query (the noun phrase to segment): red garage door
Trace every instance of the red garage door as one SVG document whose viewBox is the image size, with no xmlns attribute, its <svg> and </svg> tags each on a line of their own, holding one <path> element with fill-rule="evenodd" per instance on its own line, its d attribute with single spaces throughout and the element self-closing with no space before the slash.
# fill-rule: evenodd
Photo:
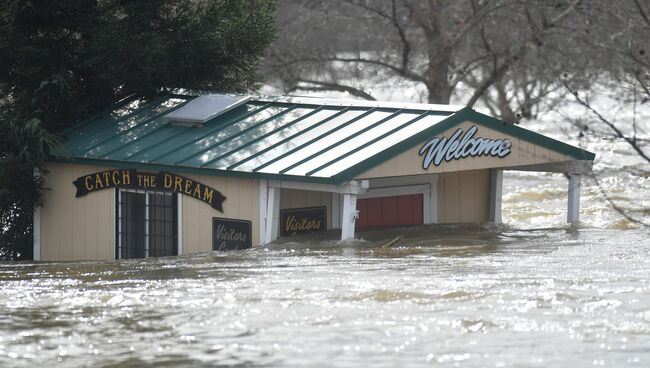
<svg viewBox="0 0 650 368">
<path fill-rule="evenodd" d="M 423 224 L 423 194 L 415 194 L 409 195 L 363 199 L 359 199 L 357 203 L 357 208 L 359 211 L 359 218 L 356 223 L 357 228 L 406 225 L 416 225 Z"/>
</svg>

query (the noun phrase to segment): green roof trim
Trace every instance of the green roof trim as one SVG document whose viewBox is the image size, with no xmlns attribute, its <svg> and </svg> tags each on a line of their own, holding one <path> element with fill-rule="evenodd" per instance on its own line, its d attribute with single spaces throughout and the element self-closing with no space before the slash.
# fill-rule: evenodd
<svg viewBox="0 0 650 368">
<path fill-rule="evenodd" d="M 595 154 L 559 141 L 479 113 L 467 107 L 446 105 L 412 104 L 369 101 L 353 101 L 292 97 L 256 98 L 211 119 L 198 127 L 184 127 L 171 124 L 165 118 L 166 114 L 179 108 L 197 96 L 190 95 L 167 95 L 150 101 L 128 98 L 115 105 L 113 109 L 77 124 L 64 135 L 62 144 L 50 153 L 52 161 L 218 176 L 297 181 L 333 184 L 342 183 L 466 121 L 474 123 L 568 156 L 577 160 L 594 160 Z"/>
<path fill-rule="evenodd" d="M 332 178 L 310 177 L 281 174 L 255 173 L 207 168 L 149 163 L 122 161 L 89 158 L 63 157 L 51 157 L 50 161 L 53 162 L 112 167 L 113 168 L 135 169 L 143 171 L 164 171 L 178 173 L 204 175 L 222 177 L 235 177 L 252 179 L 283 180 L 327 184 L 337 184 Z"/>
<path fill-rule="evenodd" d="M 466 121 L 470 121 L 477 124 L 509 135 L 569 156 L 579 160 L 592 160 L 596 157 L 594 153 L 570 145 L 565 143 L 505 122 L 477 112 L 469 107 L 465 107 L 444 120 L 397 144 L 360 163 L 349 168 L 334 176 L 335 183 L 341 183 L 347 181 L 400 154 Z"/>
</svg>

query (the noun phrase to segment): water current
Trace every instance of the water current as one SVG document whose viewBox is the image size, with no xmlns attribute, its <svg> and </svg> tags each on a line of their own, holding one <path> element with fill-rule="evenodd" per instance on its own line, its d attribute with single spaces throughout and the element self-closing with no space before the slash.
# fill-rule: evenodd
<svg viewBox="0 0 650 368">
<path fill-rule="evenodd" d="M 360 239 L 350 243 L 337 242 L 335 233 L 282 240 L 267 248 L 246 251 L 115 262 L 32 263 L 0 263 L 0 367 L 160 367 L 263 366 L 276 367 L 417 367 L 421 366 L 500 367 L 650 367 L 650 243 L 648 231 L 619 216 L 604 199 L 592 180 L 583 179 L 581 225 L 573 227 L 564 224 L 566 213 L 566 179 L 561 174 L 506 173 L 504 187 L 504 225 L 485 226 L 434 226 L 370 231 L 359 234 Z M 626 172 L 625 168 L 643 168 L 628 147 L 614 142 L 587 142 L 587 147 L 599 155 L 595 166 L 604 189 L 621 205 L 647 220 L 650 206 L 650 181 L 647 175 Z"/>
</svg>

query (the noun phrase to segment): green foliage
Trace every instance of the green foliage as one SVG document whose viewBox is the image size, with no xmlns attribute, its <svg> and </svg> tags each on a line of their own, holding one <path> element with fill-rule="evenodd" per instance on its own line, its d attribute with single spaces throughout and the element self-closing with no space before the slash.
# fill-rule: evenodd
<svg viewBox="0 0 650 368">
<path fill-rule="evenodd" d="M 266 0 L 72 0 L 52 1 L 5 0 L 0 3 L 0 201 L 1 250 L 31 244 L 31 214 L 34 204 L 39 202 L 40 184 L 32 175 L 34 168 L 43 170 L 48 151 L 56 142 L 56 135 L 77 121 L 102 111 L 118 100 L 134 94 L 151 98 L 172 88 L 241 92 L 255 88 L 261 80 L 258 66 L 266 48 L 273 39 L 275 2 Z"/>
</svg>

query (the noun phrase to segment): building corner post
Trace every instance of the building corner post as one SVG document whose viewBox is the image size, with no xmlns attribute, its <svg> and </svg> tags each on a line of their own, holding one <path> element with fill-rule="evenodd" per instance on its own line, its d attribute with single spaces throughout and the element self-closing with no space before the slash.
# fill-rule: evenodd
<svg viewBox="0 0 650 368">
<path fill-rule="evenodd" d="M 489 222 L 494 223 L 502 223 L 502 204 L 503 174 L 503 170 L 491 169 L 490 172 L 490 191 L 489 214 Z"/>
<path fill-rule="evenodd" d="M 581 180 L 581 175 L 575 174 L 568 174 L 568 203 L 567 218 L 567 222 L 571 224 L 576 224 L 579 222 L 580 202 Z"/>
<path fill-rule="evenodd" d="M 358 214 L 356 207 L 357 203 L 357 196 L 358 195 L 354 194 L 344 193 L 343 208 L 341 223 L 341 240 L 350 240 L 354 238 L 355 234 L 355 225 Z"/>
<path fill-rule="evenodd" d="M 281 188 L 274 187 L 268 186 L 267 206 L 265 232 L 263 244 L 266 245 L 270 243 L 278 237 L 279 219 L 279 214 L 281 194 Z"/>
<path fill-rule="evenodd" d="M 40 261 L 41 259 L 41 209 L 40 205 L 36 205 L 33 210 L 33 261 Z M 33 175 L 35 179 L 39 179 L 41 175 L 39 169 L 34 169 Z"/>
</svg>

